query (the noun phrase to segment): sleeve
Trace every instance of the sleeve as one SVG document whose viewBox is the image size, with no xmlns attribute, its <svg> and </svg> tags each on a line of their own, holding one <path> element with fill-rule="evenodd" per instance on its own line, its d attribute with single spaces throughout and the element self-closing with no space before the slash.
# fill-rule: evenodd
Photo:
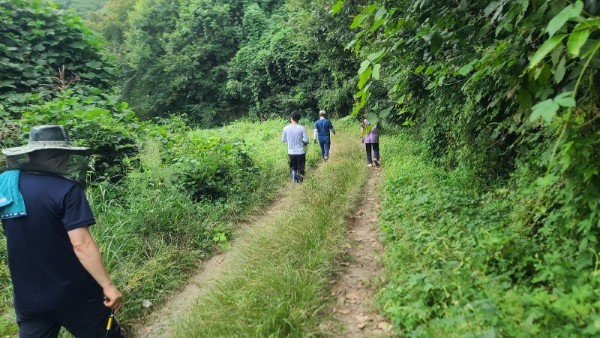
<svg viewBox="0 0 600 338">
<path fill-rule="evenodd" d="M 316 140 L 318 136 L 318 130 L 316 128 L 316 124 L 315 127 L 313 134 L 313 139 Z"/>
<path fill-rule="evenodd" d="M 86 227 L 95 224 L 95 219 L 82 187 L 74 183 L 72 188 L 68 190 L 63 199 L 63 208 L 64 212 L 61 220 L 64 226 L 67 231 L 82 227 Z"/>
<path fill-rule="evenodd" d="M 286 130 L 285 127 L 282 133 L 281 141 L 283 142 L 287 142 L 287 137 Z"/>
<path fill-rule="evenodd" d="M 307 133 L 305 128 L 303 128 L 303 141 L 304 143 L 308 143 L 309 140 L 308 137 Z"/>
</svg>

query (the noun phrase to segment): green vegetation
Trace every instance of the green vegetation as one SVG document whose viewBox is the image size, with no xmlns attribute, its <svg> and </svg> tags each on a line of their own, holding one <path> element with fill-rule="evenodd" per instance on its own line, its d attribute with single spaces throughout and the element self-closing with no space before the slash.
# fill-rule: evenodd
<svg viewBox="0 0 600 338">
<path fill-rule="evenodd" d="M 553 252 L 551 244 L 531 237 L 529 228 L 523 225 L 523 219 L 530 211 L 527 201 L 531 192 L 516 179 L 506 184 L 499 184 L 492 187 L 482 185 L 473 172 L 463 168 L 448 172 L 436 166 L 428 159 L 426 147 L 405 135 L 384 138 L 383 156 L 386 160 L 386 179 L 383 191 L 381 222 L 388 250 L 387 267 L 390 282 L 380 294 L 379 300 L 385 312 L 395 323 L 397 330 L 402 336 L 433 337 L 497 336 L 520 337 L 542 336 L 577 337 L 597 336 L 599 330 L 597 300 L 600 281 L 597 277 L 597 268 L 584 268 L 582 256 L 570 256 L 568 262 Z M 568 254 L 568 242 L 561 243 L 562 254 Z M 593 263 L 593 253 L 590 249 L 587 261 Z M 572 243 L 581 248 L 588 242 Z M 541 261 L 549 261 L 553 264 L 542 265 Z"/>
<path fill-rule="evenodd" d="M 329 281 L 337 260 L 343 249 L 340 243 L 345 235 L 345 217 L 353 210 L 368 172 L 363 162 L 357 138 L 353 136 L 354 142 L 336 143 L 335 151 L 336 155 L 316 171 L 311 171 L 302 185 L 295 186 L 283 199 L 282 208 L 264 223 L 246 231 L 245 240 L 230 259 L 232 270 L 225 271 L 225 277 L 215 281 L 209 291 L 201 296 L 197 306 L 187 321 L 179 327 L 176 337 L 304 337 L 318 334 L 322 305 L 329 296 Z M 347 124 L 344 129 L 338 121 L 338 138 L 350 139 L 350 132 L 356 135 L 356 126 Z"/>
<path fill-rule="evenodd" d="M 119 82 L 123 100 L 127 101 L 141 117 L 165 116 L 173 112 L 182 113 L 195 122 L 205 126 L 220 125 L 237 118 L 248 115 L 258 118 L 287 115 L 293 108 L 316 113 L 321 107 L 335 114 L 345 115 L 352 107 L 352 87 L 355 80 L 356 57 L 343 48 L 344 38 L 350 36 L 347 19 L 330 17 L 320 1 L 296 1 L 272 0 L 268 1 L 150 0 L 134 2 L 130 0 L 110 0 L 91 20 L 91 25 L 108 40 L 110 50 L 115 53 L 122 72 Z"/>
<path fill-rule="evenodd" d="M 406 245 L 413 239 L 432 243 L 418 255 L 421 266 L 400 278 L 396 273 L 398 267 L 408 261 L 396 262 L 389 270 L 397 279 L 383 295 L 388 312 L 400 331 L 412 336 L 427 336 L 438 330 L 460 336 L 472 329 L 475 335 L 495 333 L 510 336 L 574 336 L 597 335 L 599 331 L 598 252 L 600 189 L 600 121 L 598 117 L 599 97 L 596 89 L 600 65 L 598 34 L 600 30 L 597 1 L 421 1 L 375 1 L 355 8 L 360 12 L 352 21 L 357 33 L 352 44 L 364 60 L 359 72 L 356 112 L 372 113 L 371 120 L 383 119 L 411 127 L 411 133 L 419 142 L 427 159 L 447 170 L 448 179 L 434 167 L 422 167 L 412 174 L 418 177 L 423 173 L 420 190 L 409 190 L 398 183 L 388 192 L 402 206 L 414 209 L 413 203 L 421 203 L 415 215 L 397 216 L 388 226 L 399 234 L 389 246 Z M 428 221 L 422 213 L 436 214 L 435 223 L 424 225 L 413 221 Z M 334 10 L 343 10 L 355 2 L 338 1 Z M 469 173 L 469 185 L 453 181 L 463 176 Z M 416 284 L 407 296 L 407 283 Z M 478 287 L 490 280 L 483 293 Z M 437 219 L 440 212 L 448 218 Z"/>
<path fill-rule="evenodd" d="M 118 281 L 132 300 L 123 314 L 126 321 L 146 313 L 140 300 L 154 300 L 182 283 L 195 261 L 232 236 L 235 218 L 269 200 L 287 175 L 284 146 L 278 142 L 284 122 L 277 118 L 299 108 L 311 120 L 320 108 L 339 116 L 366 116 L 373 122 L 380 121 L 389 136 L 382 144 L 387 172 L 382 219 L 388 245 L 390 283 L 379 297 L 400 336 L 498 336 L 595 336 L 600 332 L 600 303 L 598 265 L 600 210 L 600 104 L 597 86 L 600 63 L 600 2 L 595 0 L 402 0 L 398 1 L 290 0 L 110 0 L 90 18 L 90 25 L 108 41 L 106 45 L 74 14 L 44 0 L 0 0 L 0 143 L 6 147 L 20 144 L 32 124 L 59 123 L 68 126 L 75 141 L 97 151 L 90 166 L 90 196 L 99 219 L 95 231 Z M 325 273 L 336 252 L 330 247 L 340 232 L 339 216 L 353 196 L 340 193 L 340 210 L 305 229 L 326 236 L 325 221 L 331 221 L 332 242 L 296 243 L 293 230 L 270 244 L 257 237 L 256 243 L 275 250 L 285 241 L 301 258 L 313 244 L 315 258 L 289 263 L 285 254 L 262 275 L 251 269 L 220 286 L 240 290 L 229 295 L 218 291 L 206 302 L 241 303 L 240 322 L 225 328 L 229 305 L 199 313 L 198 322 L 216 334 L 299 335 L 316 333 L 311 317 L 323 295 L 319 277 L 312 286 L 305 279 L 303 267 Z M 9 335 L 16 331 L 10 309 L 10 282 L 4 263 L 0 268 L 0 334 Z M 270 304 L 251 295 L 284 287 L 304 301 L 295 308 L 278 298 Z M 324 170 L 323 177 L 336 181 L 349 169 L 333 165 Z M 240 118 L 262 122 L 238 122 L 220 129 L 197 131 L 196 127 L 223 125 Z M 309 218 L 318 217 L 311 200 L 299 196 Z M 275 285 L 277 272 L 286 277 L 289 285 Z M 6 261 L 4 243 L 0 247 L 0 262 Z M 256 285 L 241 285 L 249 277 L 256 278 Z M 316 180 L 301 189 L 317 189 Z M 346 182 L 339 182 L 338 191 L 346 191 Z M 64 1 L 71 8 L 84 2 Z M 254 304 L 266 311 L 246 308 Z M 259 326 L 255 315 L 265 319 Z"/>
<path fill-rule="evenodd" d="M 71 14 L 64 13 L 48 2 L 39 0 L 0 0 L 0 72 L 2 76 L 0 83 L 0 117 L 5 118 L 5 111 L 11 117 L 18 117 L 28 106 L 43 103 L 70 86 L 80 92 L 90 91 L 90 86 L 104 90 L 110 87 L 116 70 L 104 55 L 100 51 L 100 40 L 82 22 L 79 18 Z"/>
<path fill-rule="evenodd" d="M 63 8 L 67 9 L 71 9 L 81 17 L 86 19 L 96 11 L 100 9 L 108 0 L 52 0 L 52 1 L 62 5 Z"/>
<path fill-rule="evenodd" d="M 277 120 L 256 124 L 241 122 L 220 130 L 182 132 L 188 129 L 181 120 L 175 119 L 161 126 L 149 125 L 139 129 L 150 136 L 138 140 L 143 146 L 137 162 L 131 158 L 125 176 L 116 184 L 100 178 L 88 189 L 88 195 L 98 223 L 91 228 L 100 246 L 111 274 L 128 299 L 120 315 L 125 324 L 149 311 L 142 306 L 145 299 L 158 304 L 165 293 L 182 285 L 200 257 L 206 257 L 216 245 L 225 245 L 233 232 L 233 224 L 251 210 L 258 208 L 273 198 L 282 182 L 287 181 L 288 171 L 284 145 L 278 140 L 285 121 Z M 2 244 L 0 251 L 1 266 L 0 280 L 6 281 L 0 293 L 2 316 L 0 323 L 0 335 L 8 335 L 16 330 L 11 308 L 11 285 L 6 264 L 5 239 L 0 237 Z M 217 171 L 206 177 L 200 186 L 192 189 L 185 183 L 202 168 L 212 168 Z M 227 191 L 215 190 L 207 192 L 206 187 L 223 187 L 223 179 L 227 180 Z M 116 136 L 109 131 L 104 135 L 102 129 L 95 126 L 95 135 Z M 248 148 L 240 140 L 241 135 L 250 144 L 259 146 Z M 196 156 L 200 151 L 203 155 L 193 161 L 183 160 Z M 79 140 L 76 132 L 71 135 L 83 145 L 87 140 Z M 79 125 L 92 122 L 83 120 Z M 49 119 L 49 123 L 61 122 Z M 244 154 L 239 162 L 241 150 Z"/>
</svg>

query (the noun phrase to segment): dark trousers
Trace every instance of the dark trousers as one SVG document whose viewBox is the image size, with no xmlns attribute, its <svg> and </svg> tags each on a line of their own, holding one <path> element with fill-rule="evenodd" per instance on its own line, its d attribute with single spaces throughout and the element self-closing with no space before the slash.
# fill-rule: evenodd
<svg viewBox="0 0 600 338">
<path fill-rule="evenodd" d="M 305 173 L 305 169 L 306 155 L 304 154 L 295 155 L 289 154 L 289 163 L 291 175 L 292 182 L 301 183 L 303 179 Z"/>
<path fill-rule="evenodd" d="M 374 158 L 375 161 L 379 161 L 380 158 L 379 153 L 379 143 L 365 143 L 366 149 L 366 155 L 367 161 L 368 163 L 372 163 Z"/>
<path fill-rule="evenodd" d="M 19 327 L 19 338 L 57 338 L 61 327 L 65 327 L 75 338 L 102 338 L 106 337 L 117 338 L 123 338 L 124 335 L 119 324 L 116 319 L 112 319 L 112 325 L 109 331 L 107 331 L 107 325 L 111 310 L 103 305 L 103 296 L 101 295 L 80 303 L 52 311 L 33 315 L 21 315 L 17 313 L 17 323 Z"/>
<path fill-rule="evenodd" d="M 318 141 L 321 149 L 321 155 L 323 158 L 328 157 L 329 157 L 330 144 L 332 144 L 329 141 L 325 142 Z"/>
</svg>

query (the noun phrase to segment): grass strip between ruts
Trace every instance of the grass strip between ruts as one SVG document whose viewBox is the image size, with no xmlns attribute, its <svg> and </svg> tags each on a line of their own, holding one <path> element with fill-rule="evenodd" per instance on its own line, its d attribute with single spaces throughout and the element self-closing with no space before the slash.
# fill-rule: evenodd
<svg viewBox="0 0 600 338">
<path fill-rule="evenodd" d="M 353 209 L 368 174 L 362 156 L 361 148 L 355 138 L 347 132 L 339 133 L 334 140 L 331 158 L 314 172 L 308 174 L 303 185 L 289 185 L 290 192 L 285 196 L 285 209 L 264 218 L 258 226 L 247 229 L 230 261 L 230 268 L 198 300 L 198 304 L 188 319 L 178 324 L 176 337 L 266 337 L 271 336 L 304 337 L 318 334 L 318 315 L 327 299 L 329 286 L 327 282 L 335 266 L 335 260 L 341 252 L 341 241 L 345 233 L 345 218 Z"/>
</svg>

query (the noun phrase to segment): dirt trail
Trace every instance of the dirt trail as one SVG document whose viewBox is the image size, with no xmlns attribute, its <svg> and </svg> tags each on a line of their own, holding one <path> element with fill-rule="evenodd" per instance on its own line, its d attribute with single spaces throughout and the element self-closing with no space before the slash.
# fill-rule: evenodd
<svg viewBox="0 0 600 338">
<path fill-rule="evenodd" d="M 379 313 L 374 302 L 375 294 L 380 286 L 384 283 L 382 258 L 383 248 L 379 238 L 378 223 L 378 217 L 379 201 L 376 193 L 383 174 L 380 169 L 374 168 L 365 186 L 362 200 L 358 204 L 359 208 L 350 220 L 348 241 L 345 245 L 345 254 L 337 277 L 337 281 L 332 290 L 335 302 L 329 309 L 331 320 L 322 324 L 321 328 L 333 337 L 391 337 L 393 326 Z"/>
<path fill-rule="evenodd" d="M 379 205 L 376 193 L 382 174 L 380 169 L 373 168 L 365 187 L 358 211 L 349 218 L 349 237 L 345 249 L 345 256 L 340 268 L 338 278 L 332 289 L 332 294 L 337 300 L 329 308 L 328 320 L 322 324 L 321 328 L 326 335 L 334 337 L 390 337 L 392 328 L 378 312 L 373 302 L 376 290 L 383 283 L 382 264 L 379 256 L 384 252 L 379 240 L 377 216 Z M 268 223 L 268 218 L 275 217 L 289 204 L 289 196 L 284 194 L 266 210 L 247 221 L 237 235 L 229 250 L 218 254 L 200 264 L 197 273 L 191 277 L 184 289 L 171 295 L 167 301 L 140 322 L 133 324 L 131 336 L 137 338 L 173 337 L 177 323 L 185 318 L 196 304 L 199 297 L 209 290 L 214 281 L 221 277 L 227 270 L 233 268 L 230 262 L 244 241 L 244 231 L 260 231 L 261 225 Z"/>
<path fill-rule="evenodd" d="M 213 282 L 222 276 L 225 271 L 231 268 L 230 261 L 232 256 L 236 254 L 240 246 L 235 244 L 244 240 L 244 231 L 257 231 L 261 224 L 266 224 L 265 219 L 268 217 L 277 217 L 279 211 L 285 210 L 289 202 L 289 196 L 283 195 L 265 211 L 259 215 L 250 216 L 248 220 L 240 226 L 241 229 L 237 235 L 238 237 L 232 241 L 231 249 L 217 254 L 206 261 L 201 263 L 197 271 L 189 280 L 184 289 L 174 294 L 159 308 L 143 319 L 143 322 L 135 324 L 132 330 L 131 336 L 135 338 L 159 338 L 172 337 L 175 333 L 176 323 L 185 318 L 196 304 L 201 295 L 209 290 Z"/>
</svg>

